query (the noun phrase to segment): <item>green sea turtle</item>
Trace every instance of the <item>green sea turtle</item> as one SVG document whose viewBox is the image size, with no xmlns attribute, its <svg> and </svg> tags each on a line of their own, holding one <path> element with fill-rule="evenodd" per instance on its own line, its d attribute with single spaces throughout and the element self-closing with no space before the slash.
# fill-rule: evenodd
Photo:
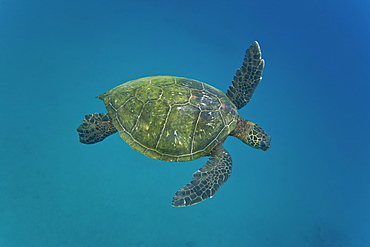
<svg viewBox="0 0 370 247">
<path fill-rule="evenodd" d="M 176 192 L 171 203 L 176 207 L 193 205 L 213 196 L 231 175 L 232 161 L 230 154 L 224 149 L 223 143 L 228 135 L 234 136 L 250 146 L 257 149 L 266 150 L 270 147 L 270 136 L 256 124 L 239 116 L 238 111 L 248 103 L 260 81 L 264 64 L 258 42 L 254 42 L 247 50 L 242 67 L 236 71 L 233 81 L 226 94 L 207 84 L 192 79 L 170 76 L 152 76 L 130 81 L 116 87 L 97 97 L 104 101 L 108 113 L 98 113 L 86 115 L 82 123 L 77 129 L 81 143 L 90 144 L 102 141 L 108 136 L 118 131 L 121 137 L 125 141 L 134 149 L 151 158 L 167 161 L 178 162 L 194 160 L 204 156 L 210 157 L 204 166 L 194 173 L 191 182 Z"/>
</svg>

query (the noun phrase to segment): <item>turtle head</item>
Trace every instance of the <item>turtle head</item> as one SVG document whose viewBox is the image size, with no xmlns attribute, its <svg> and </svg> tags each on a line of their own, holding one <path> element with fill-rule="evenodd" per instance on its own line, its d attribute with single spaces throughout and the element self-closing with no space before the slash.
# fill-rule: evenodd
<svg viewBox="0 0 370 247">
<path fill-rule="evenodd" d="M 269 135 L 259 126 L 256 124 L 252 122 L 250 122 L 254 124 L 246 137 L 246 138 L 244 141 L 245 143 L 254 148 L 260 149 L 264 151 L 267 151 L 270 147 L 270 143 L 271 139 Z"/>
<path fill-rule="evenodd" d="M 239 117 L 237 125 L 235 129 L 230 134 L 238 138 L 245 143 L 254 148 L 264 150 L 262 151 L 267 151 L 270 147 L 270 143 L 271 139 L 269 135 L 259 126 L 255 123 L 251 121 L 246 120 Z"/>
</svg>

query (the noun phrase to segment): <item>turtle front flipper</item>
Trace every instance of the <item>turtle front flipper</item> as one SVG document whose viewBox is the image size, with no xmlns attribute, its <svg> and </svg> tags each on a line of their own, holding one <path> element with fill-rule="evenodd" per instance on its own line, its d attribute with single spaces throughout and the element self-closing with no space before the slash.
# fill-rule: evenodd
<svg viewBox="0 0 370 247">
<path fill-rule="evenodd" d="M 237 69 L 234 79 L 226 94 L 229 98 L 236 106 L 239 110 L 240 109 L 245 106 L 250 100 L 262 77 L 261 77 L 264 66 L 264 61 L 261 57 L 261 53 L 260 46 L 256 40 L 247 50 L 243 63 L 240 69 Z"/>
<path fill-rule="evenodd" d="M 172 201 L 172 206 L 176 207 L 180 207 L 193 205 L 202 201 L 209 198 L 213 197 L 220 187 L 226 182 L 229 177 L 231 173 L 232 167 L 232 160 L 230 154 L 222 147 L 222 143 L 214 148 L 211 154 L 209 159 L 205 165 L 193 174 L 193 178 L 191 182 L 176 192 L 174 197 Z"/>
<path fill-rule="evenodd" d="M 99 142 L 103 140 L 108 136 L 117 132 L 116 128 L 114 127 L 108 114 L 104 113 L 97 113 L 91 114 L 86 115 L 81 125 L 77 129 L 78 135 L 79 133 L 80 142 L 86 144 L 91 144 Z"/>
</svg>

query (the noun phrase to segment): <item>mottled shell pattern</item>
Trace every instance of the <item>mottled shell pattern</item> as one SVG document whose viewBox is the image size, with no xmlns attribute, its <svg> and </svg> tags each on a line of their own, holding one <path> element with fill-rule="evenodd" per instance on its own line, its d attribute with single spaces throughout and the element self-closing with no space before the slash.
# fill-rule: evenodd
<svg viewBox="0 0 370 247">
<path fill-rule="evenodd" d="M 168 76 L 153 76 L 130 81 L 116 87 L 99 96 L 104 102 L 115 127 L 119 132 L 121 137 L 134 149 L 149 157 L 166 161 L 190 161 L 209 154 L 216 145 L 222 142 L 236 126 L 238 115 L 237 108 L 223 92 L 207 84 L 192 79 Z"/>
</svg>

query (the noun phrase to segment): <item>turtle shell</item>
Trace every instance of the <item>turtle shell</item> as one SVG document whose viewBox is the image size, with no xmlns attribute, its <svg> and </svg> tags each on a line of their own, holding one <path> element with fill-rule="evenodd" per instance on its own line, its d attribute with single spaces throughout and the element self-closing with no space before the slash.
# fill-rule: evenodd
<svg viewBox="0 0 370 247">
<path fill-rule="evenodd" d="M 128 143 L 131 147 L 149 157 L 166 161 L 187 161 L 196 159 L 209 154 L 216 145 L 224 140 L 235 127 L 238 115 L 237 108 L 223 92 L 207 84 L 191 79 L 168 76 L 153 76 L 130 81 L 120 85 L 97 97 L 103 100 L 114 125 L 119 132 L 122 139 Z"/>
</svg>

